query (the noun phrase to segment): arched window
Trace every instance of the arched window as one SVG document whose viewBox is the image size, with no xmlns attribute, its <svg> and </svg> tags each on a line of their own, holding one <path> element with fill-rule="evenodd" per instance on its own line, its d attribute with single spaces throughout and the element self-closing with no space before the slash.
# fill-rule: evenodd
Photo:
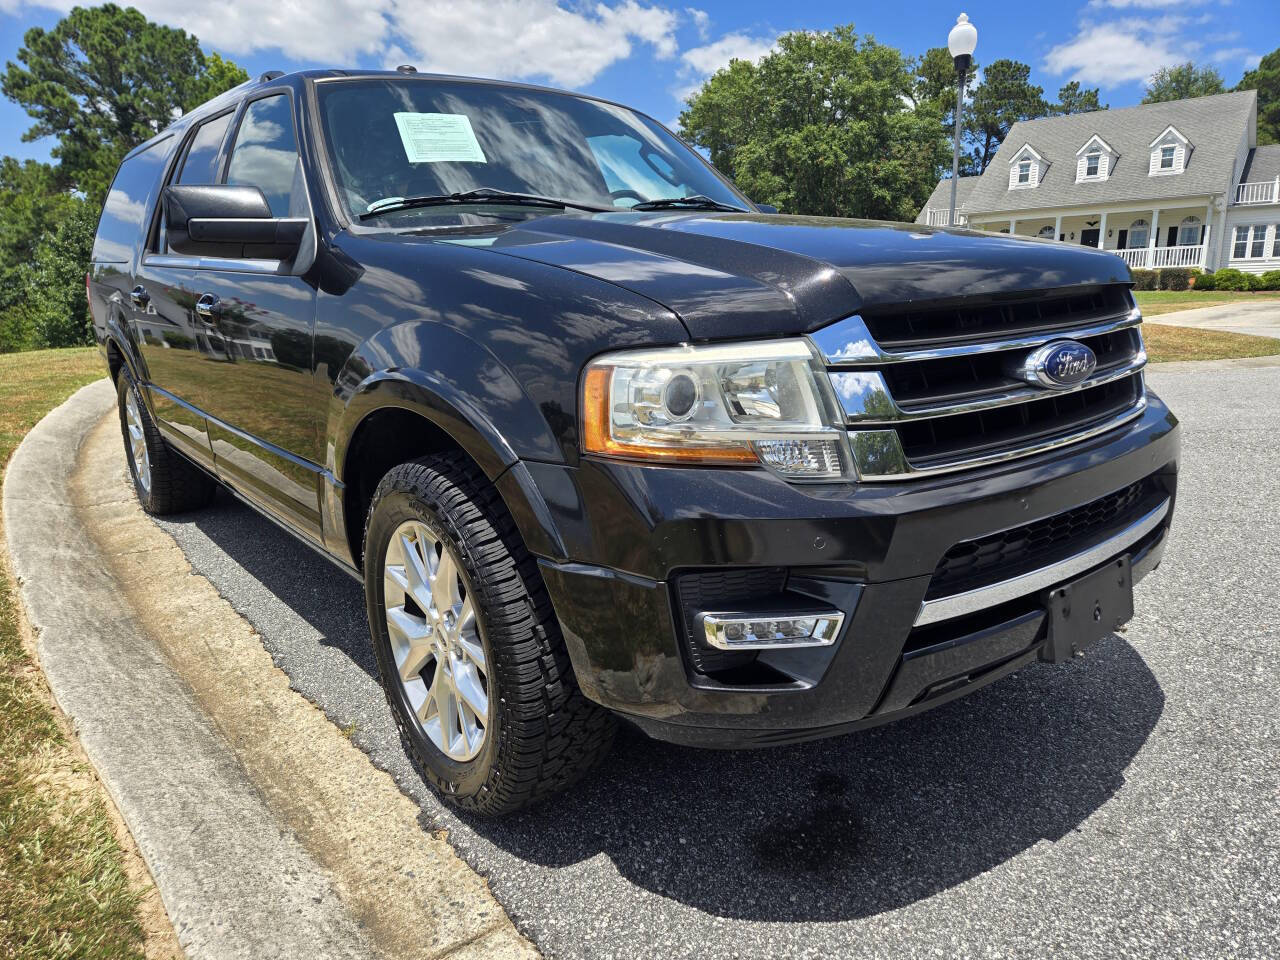
<svg viewBox="0 0 1280 960">
<path fill-rule="evenodd" d="M 1037 236 L 1041 238 L 1055 239 L 1056 237 L 1054 225 L 1046 225 L 1039 230 Z"/>
<path fill-rule="evenodd" d="M 1131 249 L 1145 247 L 1148 245 L 1150 237 L 1150 230 L 1149 223 L 1144 219 L 1139 219 L 1132 222 L 1129 229 L 1127 240 L 1127 248 Z"/>
<path fill-rule="evenodd" d="M 1178 245 L 1196 245 L 1200 244 L 1201 228 L 1201 220 L 1196 216 L 1192 215 L 1183 219 L 1179 228 Z"/>
</svg>

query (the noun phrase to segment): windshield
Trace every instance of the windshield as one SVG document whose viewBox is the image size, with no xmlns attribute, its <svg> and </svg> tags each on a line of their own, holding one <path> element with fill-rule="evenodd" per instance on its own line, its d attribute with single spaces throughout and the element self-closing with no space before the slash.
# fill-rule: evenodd
<svg viewBox="0 0 1280 960">
<path fill-rule="evenodd" d="M 320 113 L 337 187 L 353 218 L 397 199 L 449 195 L 485 188 L 564 199 L 602 208 L 624 210 L 643 201 L 700 195 L 734 207 L 749 208 L 748 202 L 711 171 L 693 151 L 650 119 L 622 107 L 555 92 L 450 80 L 392 78 L 318 82 Z M 445 218 L 456 222 L 461 212 L 455 207 L 429 206 L 380 212 L 374 222 L 399 226 Z M 548 212 L 530 207 L 516 216 Z"/>
</svg>

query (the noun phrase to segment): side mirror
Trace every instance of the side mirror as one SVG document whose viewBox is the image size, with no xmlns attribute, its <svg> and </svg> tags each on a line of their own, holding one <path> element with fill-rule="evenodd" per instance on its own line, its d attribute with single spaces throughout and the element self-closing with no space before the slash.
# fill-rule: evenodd
<svg viewBox="0 0 1280 960">
<path fill-rule="evenodd" d="M 777 207 L 771 204 L 758 203 L 754 204 L 759 212 L 769 214 L 776 214 L 779 212 Z"/>
<path fill-rule="evenodd" d="M 296 256 L 309 223 L 306 218 L 273 218 L 267 200 L 259 188 L 251 186 L 214 185 L 173 185 L 165 188 L 163 199 L 168 245 L 179 254 L 233 258 L 251 258 L 289 260 Z"/>
</svg>

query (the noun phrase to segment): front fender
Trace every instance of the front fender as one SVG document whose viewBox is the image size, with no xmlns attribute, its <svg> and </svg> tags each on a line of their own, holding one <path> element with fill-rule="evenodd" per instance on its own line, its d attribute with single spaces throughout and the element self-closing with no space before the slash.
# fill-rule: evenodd
<svg viewBox="0 0 1280 960">
<path fill-rule="evenodd" d="M 433 321 L 410 321 L 383 329 L 351 353 L 337 380 L 337 394 L 341 405 L 328 429 L 334 440 L 329 468 L 341 482 L 348 447 L 361 421 L 378 408 L 397 407 L 416 412 L 446 431 L 480 466 L 491 480 L 520 458 L 562 462 L 561 449 L 547 419 L 516 380 L 491 352 L 456 330 Z"/>
</svg>

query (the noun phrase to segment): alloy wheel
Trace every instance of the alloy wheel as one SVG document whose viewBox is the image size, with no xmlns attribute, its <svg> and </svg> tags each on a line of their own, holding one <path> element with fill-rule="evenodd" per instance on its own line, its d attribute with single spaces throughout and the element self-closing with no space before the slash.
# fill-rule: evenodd
<svg viewBox="0 0 1280 960">
<path fill-rule="evenodd" d="M 387 626 L 400 685 L 423 732 L 450 759 L 461 762 L 473 759 L 483 747 L 489 722 L 487 664 L 473 602 L 452 550 L 421 521 L 412 520 L 402 523 L 392 535 L 384 558 L 384 599 Z"/>
<path fill-rule="evenodd" d="M 151 485 L 151 467 L 143 419 L 137 398 L 136 390 L 130 388 L 127 393 L 126 412 L 126 420 L 130 450 L 137 479 L 144 492 L 149 492 Z"/>
</svg>

